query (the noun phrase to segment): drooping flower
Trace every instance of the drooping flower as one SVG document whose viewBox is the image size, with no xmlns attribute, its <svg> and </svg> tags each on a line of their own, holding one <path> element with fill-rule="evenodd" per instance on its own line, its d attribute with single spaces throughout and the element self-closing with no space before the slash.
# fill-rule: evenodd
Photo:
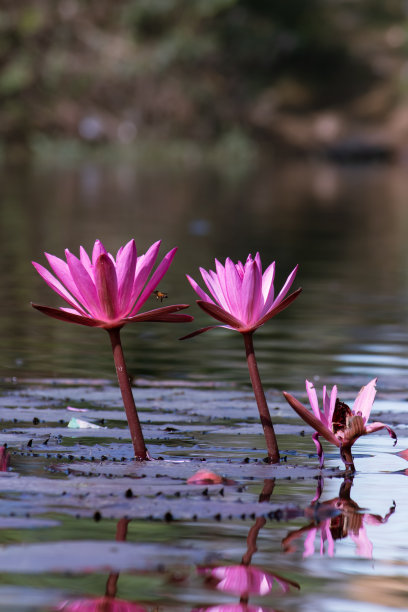
<svg viewBox="0 0 408 612">
<path fill-rule="evenodd" d="M 240 260 L 235 265 L 230 258 L 226 259 L 224 267 L 219 261 L 215 259 L 216 272 L 200 268 L 202 277 L 211 297 L 187 274 L 188 281 L 201 299 L 196 302 L 204 311 L 224 324 L 220 326 L 209 326 L 192 333 L 188 337 L 202 333 L 215 327 L 223 327 L 236 330 L 242 333 L 253 332 L 271 318 L 286 308 L 300 294 L 301 288 L 286 297 L 296 275 L 298 266 L 295 267 L 288 277 L 279 294 L 275 297 L 274 287 L 275 267 L 275 261 L 263 272 L 260 256 L 258 252 L 253 260 L 250 253 L 244 265 Z"/>
<path fill-rule="evenodd" d="M 79 259 L 66 249 L 66 261 L 47 253 L 45 254 L 54 275 L 37 262 L 32 262 L 36 270 L 50 287 L 65 300 L 69 307 L 55 308 L 36 304 L 32 304 L 34 308 L 54 318 L 91 327 L 98 327 L 106 329 L 110 337 L 117 374 L 134 449 L 135 457 L 142 460 L 147 459 L 148 455 L 131 388 L 123 353 L 120 336 L 120 330 L 126 323 L 141 322 L 184 322 L 193 321 L 193 316 L 177 313 L 189 306 L 185 304 L 170 305 L 141 313 L 139 311 L 154 291 L 168 269 L 177 249 L 171 249 L 150 276 L 157 257 L 161 241 L 153 244 L 144 255 L 137 256 L 135 241 L 131 240 L 117 252 L 116 258 L 107 252 L 100 240 L 95 241 L 91 258 L 81 246 Z"/>
<path fill-rule="evenodd" d="M 312 410 L 311 412 L 290 394 L 284 392 L 284 397 L 301 418 L 317 432 L 312 435 L 318 453 L 321 468 L 324 463 L 324 453 L 319 439 L 320 435 L 340 448 L 340 452 L 347 469 L 355 470 L 351 451 L 351 447 L 360 436 L 366 435 L 385 428 L 394 440 L 396 445 L 397 437 L 394 431 L 387 425 L 381 422 L 368 423 L 369 418 L 376 393 L 375 385 L 378 379 L 374 379 L 362 387 L 355 401 L 352 409 L 346 404 L 337 398 L 337 386 L 333 387 L 330 394 L 324 385 L 323 389 L 323 410 L 320 409 L 315 388 L 312 383 L 306 380 L 306 388 Z"/>
<path fill-rule="evenodd" d="M 47 253 L 45 255 L 54 274 L 38 263 L 32 262 L 36 270 L 50 287 L 68 303 L 69 307 L 54 308 L 33 303 L 33 307 L 52 317 L 66 321 L 93 327 L 101 327 L 106 329 L 119 328 L 128 323 L 145 321 L 174 322 L 192 321 L 192 316 L 175 313 L 189 306 L 185 304 L 173 305 L 154 309 L 143 313 L 138 313 L 165 275 L 175 255 L 177 247 L 168 252 L 149 279 L 159 251 L 160 241 L 153 244 L 146 253 L 138 256 L 135 241 L 132 240 L 118 250 L 116 257 L 107 252 L 101 241 L 96 239 L 91 258 L 81 245 L 79 259 L 66 248 L 66 261 Z"/>
<path fill-rule="evenodd" d="M 268 460 L 272 463 L 279 463 L 279 450 L 269 410 L 260 378 L 254 351 L 252 335 L 259 327 L 288 306 L 300 293 L 302 289 L 298 289 L 288 296 L 287 295 L 296 275 L 298 266 L 292 271 L 278 295 L 275 298 L 274 287 L 275 263 L 271 264 L 263 274 L 260 256 L 258 252 L 254 259 L 249 254 L 245 264 L 239 261 L 236 265 L 227 257 L 224 266 L 216 259 L 216 272 L 200 269 L 204 281 L 212 297 L 207 294 L 191 277 L 187 275 L 189 282 L 200 298 L 197 302 L 200 308 L 222 323 L 218 326 L 208 326 L 183 337 L 182 339 L 190 338 L 214 328 L 219 327 L 236 330 L 243 335 L 249 372 L 264 432 L 268 453 Z"/>
</svg>

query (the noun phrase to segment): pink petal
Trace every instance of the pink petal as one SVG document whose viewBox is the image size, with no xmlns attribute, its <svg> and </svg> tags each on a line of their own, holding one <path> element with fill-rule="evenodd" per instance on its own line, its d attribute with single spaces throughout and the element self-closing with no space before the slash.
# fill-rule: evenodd
<svg viewBox="0 0 408 612">
<path fill-rule="evenodd" d="M 115 267 L 111 260 L 107 254 L 101 254 L 94 265 L 95 273 L 95 283 L 101 310 L 105 317 L 110 320 L 115 320 L 118 316 L 118 290 L 116 272 Z"/>
<path fill-rule="evenodd" d="M 92 264 L 95 265 L 97 260 L 101 254 L 107 254 L 107 252 L 104 246 L 100 240 L 96 240 L 94 244 L 92 255 Z"/>
<path fill-rule="evenodd" d="M 86 314 L 82 306 L 78 304 L 78 303 L 55 277 L 45 268 L 36 262 L 32 262 L 32 263 L 36 270 L 49 286 L 69 304 L 79 312 Z"/>
<path fill-rule="evenodd" d="M 397 441 L 397 436 L 393 429 L 391 428 L 387 425 L 381 422 L 374 422 L 367 425 L 366 424 L 365 430 L 367 434 L 369 434 L 380 430 L 385 428 L 388 432 L 391 438 L 394 439 L 394 446 L 396 445 Z"/>
<path fill-rule="evenodd" d="M 216 272 L 216 276 L 218 280 L 222 294 L 224 297 L 226 304 L 226 308 L 229 312 L 233 312 L 231 308 L 231 305 L 228 292 L 226 277 L 226 270 L 219 261 L 215 258 Z"/>
<path fill-rule="evenodd" d="M 67 263 L 61 259 L 51 254 L 45 253 L 45 255 L 51 268 L 56 275 L 78 302 L 80 305 L 80 309 L 83 310 L 84 306 L 87 307 L 87 305 L 84 301 L 83 297 L 80 292 L 73 279 Z"/>
<path fill-rule="evenodd" d="M 317 394 L 313 384 L 310 381 L 306 380 L 306 389 L 311 407 L 315 416 L 327 426 L 327 422 L 324 416 L 320 410 L 318 402 Z"/>
<path fill-rule="evenodd" d="M 285 283 L 273 304 L 273 308 L 275 309 L 282 301 L 285 296 L 288 292 L 296 276 L 297 270 L 298 270 L 298 266 L 297 264 L 288 277 Z"/>
<path fill-rule="evenodd" d="M 214 298 L 219 305 L 226 310 L 229 310 L 229 303 L 227 298 L 224 294 L 222 290 L 218 276 L 212 271 L 207 272 L 207 271 L 200 267 L 200 271 L 203 279 L 207 287 Z"/>
<path fill-rule="evenodd" d="M 340 442 L 337 438 L 313 413 L 302 405 L 298 400 L 286 392 L 282 392 L 286 400 L 302 419 L 312 427 L 315 431 L 321 435 L 327 440 L 338 447 L 342 446 Z"/>
<path fill-rule="evenodd" d="M 80 260 L 86 270 L 91 277 L 92 278 L 93 278 L 93 274 L 92 263 L 85 249 L 81 246 L 80 247 Z"/>
<path fill-rule="evenodd" d="M 378 378 L 375 378 L 366 385 L 362 387 L 354 403 L 352 411 L 355 415 L 361 414 L 365 423 L 368 421 L 374 400 L 376 393 L 375 386 Z"/>
<path fill-rule="evenodd" d="M 105 326 L 103 321 L 92 318 L 74 314 L 66 310 L 53 308 L 32 303 L 31 305 L 36 309 L 45 314 L 54 318 L 68 322 L 75 323 L 87 326 L 94 327 L 101 327 Z"/>
<path fill-rule="evenodd" d="M 303 288 L 299 288 L 282 301 L 280 302 L 278 306 L 273 305 L 273 308 L 257 322 L 256 327 L 259 327 L 269 320 L 271 318 L 275 316 L 283 310 L 287 308 L 298 296 L 301 292 Z"/>
<path fill-rule="evenodd" d="M 356 553 L 360 556 L 366 558 L 372 558 L 372 554 L 373 546 L 371 542 L 368 537 L 366 530 L 364 526 L 359 529 L 358 534 L 349 533 L 351 539 L 355 542 L 356 546 Z"/>
<path fill-rule="evenodd" d="M 170 251 L 166 255 L 157 267 L 137 301 L 132 311 L 131 315 L 137 313 L 150 296 L 153 291 L 161 281 L 168 269 L 174 257 L 177 250 L 177 246 Z"/>
<path fill-rule="evenodd" d="M 99 301 L 95 286 L 91 278 L 78 258 L 66 250 L 66 255 L 67 261 L 71 275 L 91 315 L 97 318 L 99 317 L 101 313 Z"/>
<path fill-rule="evenodd" d="M 203 301 L 198 300 L 197 303 L 200 308 L 209 314 L 216 319 L 232 327 L 237 330 L 243 327 L 242 322 L 237 319 L 231 314 L 215 304 L 213 304 Z"/>
<path fill-rule="evenodd" d="M 275 262 L 273 262 L 266 270 L 263 274 L 262 281 L 262 291 L 264 302 L 264 306 L 262 311 L 262 315 L 265 315 L 273 305 L 274 295 L 274 288 L 275 266 Z"/>
<path fill-rule="evenodd" d="M 229 311 L 232 315 L 244 322 L 247 323 L 244 319 L 245 315 L 245 307 L 243 302 L 242 287 L 242 280 L 237 270 L 235 265 L 230 258 L 227 258 L 225 265 L 225 281 L 226 289 L 224 293 L 227 297 L 230 306 Z"/>
<path fill-rule="evenodd" d="M 126 318 L 123 322 L 142 322 L 146 321 L 167 322 L 190 322 L 194 318 L 190 315 L 173 314 L 181 310 L 188 308 L 189 304 L 177 304 L 154 309 L 152 310 L 137 314 L 131 317 Z"/>
<path fill-rule="evenodd" d="M 117 256 L 116 271 L 118 290 L 118 306 L 119 312 L 125 315 L 131 311 L 133 304 L 131 300 L 134 282 L 137 257 L 136 245 L 134 240 L 130 240 Z"/>
<path fill-rule="evenodd" d="M 191 333 L 187 335 L 180 338 L 178 339 L 181 340 L 189 339 L 191 338 L 201 334 L 207 331 L 216 328 L 220 328 L 224 326 L 208 326 L 203 328 L 202 328 Z"/>
<path fill-rule="evenodd" d="M 196 292 L 203 301 L 212 302 L 211 298 L 204 292 L 194 280 L 193 278 L 188 275 L 186 275 L 187 278 L 194 291 Z"/>
<path fill-rule="evenodd" d="M 314 433 L 312 436 L 313 441 L 316 447 L 317 452 L 319 460 L 319 467 L 322 469 L 324 466 L 324 454 L 322 446 L 319 440 L 319 433 Z"/>
<path fill-rule="evenodd" d="M 242 318 L 248 326 L 256 323 L 263 306 L 262 289 L 262 277 L 258 267 L 255 261 L 251 261 L 246 266 L 245 274 L 243 279 L 241 291 L 241 306 Z"/>
<path fill-rule="evenodd" d="M 160 246 L 161 241 L 158 241 L 152 245 L 145 254 L 138 257 L 136 263 L 134 284 L 129 301 L 130 304 L 134 304 L 141 292 L 146 282 L 156 260 Z"/>
</svg>

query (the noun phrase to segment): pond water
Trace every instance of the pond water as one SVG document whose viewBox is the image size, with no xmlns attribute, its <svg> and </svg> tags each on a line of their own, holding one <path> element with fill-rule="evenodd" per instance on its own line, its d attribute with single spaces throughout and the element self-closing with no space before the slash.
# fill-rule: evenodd
<svg viewBox="0 0 408 612">
<path fill-rule="evenodd" d="M 199 611 L 382 611 L 408 608 L 407 461 L 396 453 L 408 448 L 408 320 L 408 175 L 405 168 L 389 166 L 338 166 L 308 162 L 280 166 L 265 161 L 260 167 L 244 174 L 179 166 L 155 171 L 126 164 L 38 165 L 18 172 L 3 168 L 1 208 L 0 399 L 0 445 L 7 444 L 11 455 L 11 469 L 0 473 L 0 607 L 2 611 L 100 610 Z M 166 303 L 191 303 L 192 324 L 136 324 L 123 329 L 123 343 L 147 444 L 156 462 L 134 463 L 107 335 L 102 331 L 67 324 L 47 318 L 30 308 L 30 301 L 56 306 L 61 303 L 31 267 L 31 260 L 44 264 L 43 251 L 62 256 L 65 247 L 77 253 L 80 243 L 89 250 L 97 237 L 113 252 L 133 236 L 140 252 L 161 238 L 163 255 L 175 245 L 180 249 L 160 289 L 170 294 Z M 257 331 L 253 339 L 283 458 L 279 467 L 264 464 L 265 446 L 247 373 L 243 343 L 239 334 L 219 329 L 180 343 L 179 337 L 209 323 L 209 318 L 195 306 L 195 296 L 184 276 L 187 272 L 199 281 L 198 267 L 211 268 L 215 258 L 243 259 L 259 250 L 265 266 L 276 258 L 279 287 L 296 263 L 301 267 L 294 287 L 303 286 L 303 293 L 291 307 Z M 346 478 L 337 450 L 326 447 L 326 469 L 320 472 L 310 431 L 283 401 L 282 389 L 305 401 L 305 377 L 318 386 L 339 384 L 342 400 L 352 402 L 361 386 L 378 376 L 373 418 L 393 426 L 399 438 L 396 448 L 383 432 L 359 439 L 354 448 L 357 475 Z M 187 484 L 187 480 L 203 466 L 223 476 L 218 484 Z M 67 427 L 73 416 L 100 425 L 93 430 Z M 147 307 L 159 305 L 153 295 Z"/>
</svg>

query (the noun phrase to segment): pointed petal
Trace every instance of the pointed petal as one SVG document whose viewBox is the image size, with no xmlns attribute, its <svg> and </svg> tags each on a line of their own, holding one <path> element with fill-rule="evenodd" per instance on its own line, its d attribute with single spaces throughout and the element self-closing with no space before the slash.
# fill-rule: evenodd
<svg viewBox="0 0 408 612">
<path fill-rule="evenodd" d="M 352 412 L 356 415 L 360 413 L 365 423 L 368 421 L 370 415 L 376 392 L 375 386 L 378 378 L 375 378 L 366 385 L 362 387 L 354 403 L 353 407 Z"/>
<path fill-rule="evenodd" d="M 266 270 L 263 274 L 262 281 L 262 291 L 264 302 L 264 306 L 262 312 L 262 316 L 266 314 L 273 305 L 274 295 L 274 288 L 275 266 L 275 262 L 273 262 Z"/>
<path fill-rule="evenodd" d="M 130 303 L 134 304 L 137 298 L 140 294 L 155 263 L 161 243 L 161 241 L 158 241 L 150 246 L 146 253 L 138 257 L 136 262 L 135 277 L 130 299 Z"/>
<path fill-rule="evenodd" d="M 245 308 L 243 308 L 242 284 L 242 280 L 235 265 L 230 258 L 227 258 L 225 265 L 225 281 L 226 289 L 224 293 L 227 296 L 230 307 L 229 312 L 238 319 L 246 323 L 245 316 Z"/>
<path fill-rule="evenodd" d="M 334 435 L 320 420 L 316 418 L 312 412 L 305 407 L 295 398 L 287 392 L 282 392 L 286 400 L 302 419 L 312 427 L 315 431 L 321 435 L 327 440 L 338 447 L 340 447 L 340 441 Z"/>
<path fill-rule="evenodd" d="M 61 282 L 68 290 L 79 304 L 81 311 L 87 306 L 84 302 L 83 298 L 80 292 L 73 279 L 67 263 L 61 259 L 55 256 L 48 253 L 44 253 L 51 268 L 55 274 Z"/>
<path fill-rule="evenodd" d="M 133 305 L 130 300 L 131 298 L 134 282 L 137 257 L 137 253 L 135 241 L 132 239 L 123 248 L 117 256 L 116 267 L 116 271 L 118 290 L 118 309 L 121 316 L 125 316 L 130 312 Z"/>
<path fill-rule="evenodd" d="M 260 327 L 262 325 L 271 318 L 275 316 L 280 312 L 288 307 L 298 296 L 301 292 L 303 288 L 299 288 L 282 301 L 280 303 L 277 307 L 274 306 L 271 310 L 258 321 L 256 327 Z"/>
<path fill-rule="evenodd" d="M 323 417 L 319 407 L 317 395 L 314 385 L 310 381 L 306 380 L 306 389 L 311 407 L 315 416 L 320 420 L 327 426 L 327 423 Z"/>
<path fill-rule="evenodd" d="M 189 304 L 177 304 L 154 309 L 149 311 L 147 311 L 125 319 L 126 322 L 143 322 L 147 321 L 164 322 L 188 322 L 193 321 L 194 318 L 190 315 L 184 315 L 174 314 L 181 310 L 188 308 Z"/>
<path fill-rule="evenodd" d="M 71 306 L 81 313 L 86 314 L 82 306 L 75 300 L 61 283 L 45 268 L 41 265 L 33 261 L 32 263 L 36 270 L 47 284 Z"/>
<path fill-rule="evenodd" d="M 313 441 L 316 447 L 317 452 L 319 460 L 319 467 L 322 469 L 324 466 L 324 454 L 322 446 L 319 440 L 319 433 L 314 433 L 312 436 Z"/>
<path fill-rule="evenodd" d="M 369 434 L 378 431 L 382 429 L 386 429 L 388 432 L 391 438 L 394 439 L 394 446 L 396 445 L 397 441 L 397 436 L 394 430 L 390 427 L 384 423 L 380 422 L 374 422 L 367 425 L 366 424 L 365 430 L 366 434 Z"/>
<path fill-rule="evenodd" d="M 231 305 L 229 297 L 227 288 L 226 275 L 226 271 L 224 266 L 215 258 L 216 270 L 216 276 L 218 280 L 219 285 L 226 304 L 226 308 L 229 312 L 233 312 L 231 309 Z"/>
<path fill-rule="evenodd" d="M 93 281 L 78 258 L 67 250 L 66 251 L 66 256 L 68 265 L 72 278 L 82 297 L 91 315 L 97 318 L 101 317 L 101 312 L 100 305 L 96 289 Z"/>
<path fill-rule="evenodd" d="M 94 327 L 104 327 L 104 322 L 97 319 L 74 314 L 65 310 L 40 305 L 32 303 L 31 305 L 36 309 L 45 314 L 54 318 L 68 322 L 75 323 L 87 326 Z"/>
<path fill-rule="evenodd" d="M 355 542 L 356 546 L 356 554 L 361 557 L 371 559 L 372 557 L 373 545 L 369 539 L 366 530 L 364 526 L 359 529 L 358 534 L 350 533 L 350 538 Z"/>
<path fill-rule="evenodd" d="M 97 260 L 99 256 L 103 254 L 107 254 L 107 252 L 104 246 L 101 241 L 97 239 L 94 244 L 92 255 L 92 264 L 95 265 Z"/>
<path fill-rule="evenodd" d="M 132 310 L 131 315 L 137 313 L 150 296 L 153 291 L 157 286 L 167 271 L 174 257 L 177 250 L 177 246 L 170 251 L 166 255 L 160 263 L 154 272 L 138 299 L 133 309 Z"/>
<path fill-rule="evenodd" d="M 242 284 L 241 291 L 241 306 L 242 318 L 248 326 L 256 324 L 263 307 L 262 288 L 262 277 L 255 261 L 251 261 L 246 266 L 245 273 Z"/>
<path fill-rule="evenodd" d="M 200 308 L 209 314 L 216 319 L 238 330 L 244 327 L 241 321 L 237 319 L 228 312 L 227 312 L 220 307 L 215 304 L 212 304 L 204 301 L 198 300 L 197 303 Z"/>
<path fill-rule="evenodd" d="M 285 296 L 288 292 L 296 276 L 298 269 L 298 265 L 295 266 L 295 267 L 289 275 L 285 283 L 273 304 L 273 308 L 276 308 L 281 302 Z"/>
<path fill-rule="evenodd" d="M 229 303 L 227 299 L 222 290 L 218 276 L 212 271 L 207 272 L 207 271 L 200 267 L 200 271 L 203 279 L 208 289 L 216 301 L 220 306 L 226 310 L 229 310 Z M 211 302 L 214 300 L 210 300 Z"/>
<path fill-rule="evenodd" d="M 180 338 L 178 339 L 181 340 L 189 339 L 191 338 L 201 334 L 207 331 L 216 328 L 220 328 L 224 326 L 208 326 L 203 328 L 202 328 L 191 333 L 187 335 Z"/>
<path fill-rule="evenodd" d="M 118 290 L 116 272 L 115 267 L 110 258 L 107 254 L 102 254 L 96 261 L 94 268 L 95 270 L 95 283 L 101 310 L 101 315 L 103 312 L 104 319 L 113 320 L 118 319 Z"/>
<path fill-rule="evenodd" d="M 91 277 L 92 279 L 93 277 L 92 263 L 84 247 L 80 246 L 80 260 L 86 270 Z"/>
<path fill-rule="evenodd" d="M 194 280 L 193 278 L 188 275 L 186 275 L 187 278 L 190 284 L 194 290 L 199 296 L 203 301 L 209 302 L 213 303 L 213 302 L 209 296 L 204 292 Z"/>
</svg>

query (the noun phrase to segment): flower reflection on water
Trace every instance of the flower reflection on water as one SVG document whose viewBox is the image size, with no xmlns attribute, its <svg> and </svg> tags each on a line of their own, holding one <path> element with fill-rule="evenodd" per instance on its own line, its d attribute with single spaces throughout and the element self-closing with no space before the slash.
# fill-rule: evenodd
<svg viewBox="0 0 408 612">
<path fill-rule="evenodd" d="M 251 566 L 252 558 L 257 551 L 257 538 L 260 530 L 265 524 L 267 520 L 263 517 L 258 517 L 248 533 L 247 540 L 247 549 L 239 565 L 210 567 L 198 568 L 199 573 L 205 576 L 208 584 L 221 591 L 240 596 L 240 604 L 229 604 L 196 610 L 195 612 L 274 612 L 268 608 L 248 605 L 249 595 L 264 596 L 270 593 L 275 582 L 278 584 L 283 594 L 288 593 L 291 586 L 300 589 L 299 584 L 276 573 L 267 572 L 259 567 Z M 274 479 L 266 479 L 259 499 L 260 503 L 269 501 L 273 491 L 275 483 Z"/>
<path fill-rule="evenodd" d="M 354 481 L 352 477 L 346 477 L 341 485 L 338 497 L 324 502 L 318 502 L 323 489 L 323 483 L 321 478 L 319 481 L 317 493 L 311 504 L 305 511 L 305 517 L 313 519 L 309 524 L 288 534 L 282 541 L 282 545 L 285 552 L 294 552 L 293 541 L 300 538 L 303 534 L 307 534 L 304 544 L 304 557 L 312 556 L 315 552 L 315 541 L 320 531 L 320 555 L 324 555 L 327 542 L 327 555 L 333 558 L 335 550 L 335 541 L 349 537 L 356 543 L 356 554 L 361 557 L 372 558 L 372 544 L 368 537 L 365 527 L 366 524 L 377 525 L 384 524 L 395 511 L 395 501 L 383 519 L 380 515 L 365 513 L 349 495 Z"/>
<path fill-rule="evenodd" d="M 119 573 L 111 573 L 107 580 L 105 594 L 104 596 L 95 598 L 84 598 L 62 602 L 55 608 L 55 612 L 148 612 L 145 608 L 136 603 L 116 598 L 117 584 L 119 577 Z M 123 518 L 118 521 L 115 540 L 119 542 L 126 541 L 128 525 L 130 520 Z"/>
</svg>

